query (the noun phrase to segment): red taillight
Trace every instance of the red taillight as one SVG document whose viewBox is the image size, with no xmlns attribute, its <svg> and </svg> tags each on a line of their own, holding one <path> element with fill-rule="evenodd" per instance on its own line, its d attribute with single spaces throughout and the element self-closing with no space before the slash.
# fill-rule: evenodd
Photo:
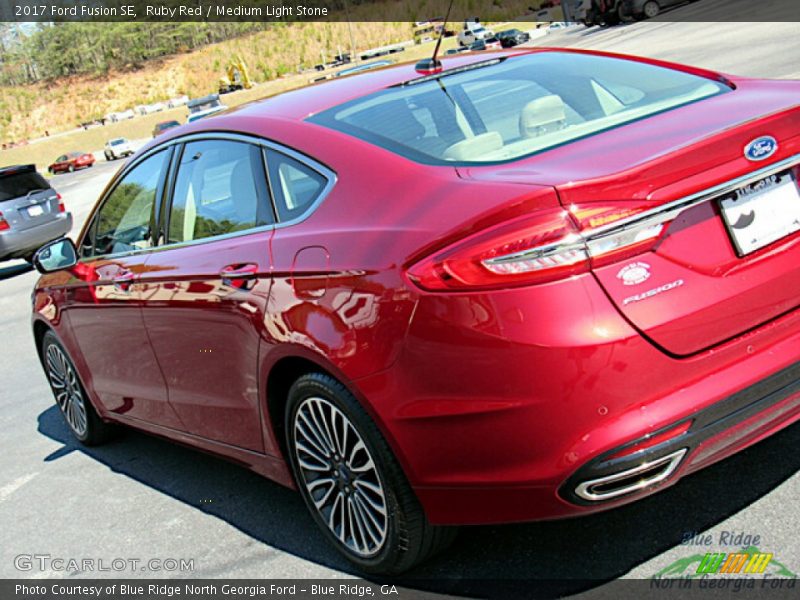
<svg viewBox="0 0 800 600">
<path fill-rule="evenodd" d="M 588 270 L 588 257 L 580 242 L 578 231 L 568 213 L 562 209 L 539 212 L 520 218 L 472 236 L 453 246 L 431 256 L 412 266 L 408 272 L 410 278 L 423 288 L 435 291 L 464 289 L 508 287 L 548 281 Z"/>
<path fill-rule="evenodd" d="M 668 222 L 638 223 L 627 227 L 616 229 L 624 220 L 632 218 L 653 207 L 651 203 L 606 204 L 602 203 L 579 207 L 571 206 L 569 211 L 575 219 L 584 236 L 591 261 L 591 265 L 595 268 L 641 254 L 654 246 L 668 226 Z"/>
<path fill-rule="evenodd" d="M 509 222 L 472 236 L 409 267 L 408 275 L 420 287 L 433 291 L 504 288 L 548 282 L 588 271 L 590 266 L 595 267 L 641 253 L 653 247 L 666 227 L 665 223 L 635 225 L 617 230 L 612 227 L 648 209 L 652 205 L 620 204 L 613 206 L 609 205 L 541 211 Z"/>
<path fill-rule="evenodd" d="M 60 193 L 57 193 L 56 196 L 59 203 L 58 205 L 59 211 L 61 213 L 65 212 L 65 205 L 63 201 L 63 199 Z"/>
<path fill-rule="evenodd" d="M 4 218 L 2 212 L 0 212 L 0 231 L 8 230 L 10 229 L 10 225 L 8 223 Z"/>
</svg>

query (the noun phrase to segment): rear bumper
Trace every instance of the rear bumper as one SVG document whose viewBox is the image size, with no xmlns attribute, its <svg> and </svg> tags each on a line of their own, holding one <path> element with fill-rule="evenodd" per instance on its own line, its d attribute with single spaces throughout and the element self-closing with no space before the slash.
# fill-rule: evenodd
<svg viewBox="0 0 800 600">
<path fill-rule="evenodd" d="M 73 220 L 70 212 L 58 214 L 55 219 L 34 227 L 23 230 L 7 230 L 0 233 L 0 258 L 13 258 L 23 256 L 37 249 L 48 242 L 64 236 L 72 229 Z"/>
<path fill-rule="evenodd" d="M 749 446 L 800 419 L 800 312 L 792 313 L 707 352 L 683 360 L 667 356 L 630 328 L 601 292 L 591 275 L 561 283 L 488 294 L 422 296 L 398 360 L 389 370 L 354 382 L 381 424 L 431 521 L 438 524 L 483 524 L 559 518 L 590 513 L 629 503 L 670 485 L 686 475 Z M 593 500 L 576 493 L 581 483 L 594 481 L 667 458 L 668 476 L 621 495 Z M 632 446 L 673 428 L 684 433 L 642 450 L 628 452 Z"/>
</svg>

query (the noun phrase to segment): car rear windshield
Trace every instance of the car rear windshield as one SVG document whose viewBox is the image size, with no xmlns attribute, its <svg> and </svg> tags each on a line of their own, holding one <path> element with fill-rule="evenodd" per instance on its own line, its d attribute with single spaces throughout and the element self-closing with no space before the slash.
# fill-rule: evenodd
<svg viewBox="0 0 800 600">
<path fill-rule="evenodd" d="M 127 140 L 124 138 L 118 138 L 110 141 L 110 145 L 114 146 L 119 145 L 126 143 Z"/>
<path fill-rule="evenodd" d="M 48 182 L 39 174 L 33 171 L 24 171 L 10 174 L 0 174 L 0 202 L 25 196 L 32 192 L 50 189 Z"/>
<path fill-rule="evenodd" d="M 312 116 L 308 120 L 357 137 L 421 163 L 432 164 L 485 164 L 511 161 L 662 112 L 729 91 L 729 87 L 717 81 L 683 72 L 631 60 L 563 52 L 541 52 L 517 57 L 493 59 L 437 77 L 422 78 L 367 95 Z"/>
</svg>

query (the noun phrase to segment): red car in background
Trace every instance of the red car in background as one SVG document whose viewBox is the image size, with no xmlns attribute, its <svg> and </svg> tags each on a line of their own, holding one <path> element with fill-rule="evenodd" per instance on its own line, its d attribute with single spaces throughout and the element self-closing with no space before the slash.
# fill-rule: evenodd
<svg viewBox="0 0 800 600">
<path fill-rule="evenodd" d="M 58 157 L 52 164 L 48 166 L 48 171 L 52 174 L 67 172 L 72 172 L 78 169 L 91 167 L 95 163 L 95 159 L 93 155 L 88 153 L 73 151 Z"/>
<path fill-rule="evenodd" d="M 440 72 L 419 72 L 410 64 L 379 69 L 276 96 L 185 127 L 180 135 L 151 141 L 108 185 L 74 245 L 68 238 L 44 246 L 34 260 L 42 275 L 34 290 L 33 330 L 39 356 L 59 406 L 76 438 L 89 445 L 106 439 L 111 423 L 128 425 L 221 455 L 300 492 L 320 530 L 343 555 L 364 571 L 395 573 L 410 568 L 453 539 L 452 525 L 523 521 L 581 515 L 635 502 L 800 420 L 800 82 L 747 79 L 653 60 L 584 51 L 543 49 L 453 56 Z"/>
</svg>

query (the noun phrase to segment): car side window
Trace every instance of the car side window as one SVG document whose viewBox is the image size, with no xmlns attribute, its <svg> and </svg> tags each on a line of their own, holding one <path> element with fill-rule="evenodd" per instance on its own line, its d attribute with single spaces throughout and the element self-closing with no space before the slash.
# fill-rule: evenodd
<svg viewBox="0 0 800 600">
<path fill-rule="evenodd" d="M 184 148 L 178 170 L 168 224 L 168 243 L 186 242 L 250 229 L 274 223 L 274 218 L 270 204 L 260 148 L 250 143 L 226 140 L 204 140 L 187 143 Z"/>
<path fill-rule="evenodd" d="M 278 151 L 267 150 L 267 158 L 270 184 L 278 215 L 280 221 L 289 221 L 302 216 L 325 189 L 327 182 L 327 178 L 305 164 Z"/>
<path fill-rule="evenodd" d="M 157 193 L 164 172 L 167 167 L 170 153 L 166 151 L 162 151 L 141 162 L 122 178 L 100 208 L 81 248 L 81 256 L 100 256 L 149 248 L 153 244 L 150 227 Z"/>
</svg>

